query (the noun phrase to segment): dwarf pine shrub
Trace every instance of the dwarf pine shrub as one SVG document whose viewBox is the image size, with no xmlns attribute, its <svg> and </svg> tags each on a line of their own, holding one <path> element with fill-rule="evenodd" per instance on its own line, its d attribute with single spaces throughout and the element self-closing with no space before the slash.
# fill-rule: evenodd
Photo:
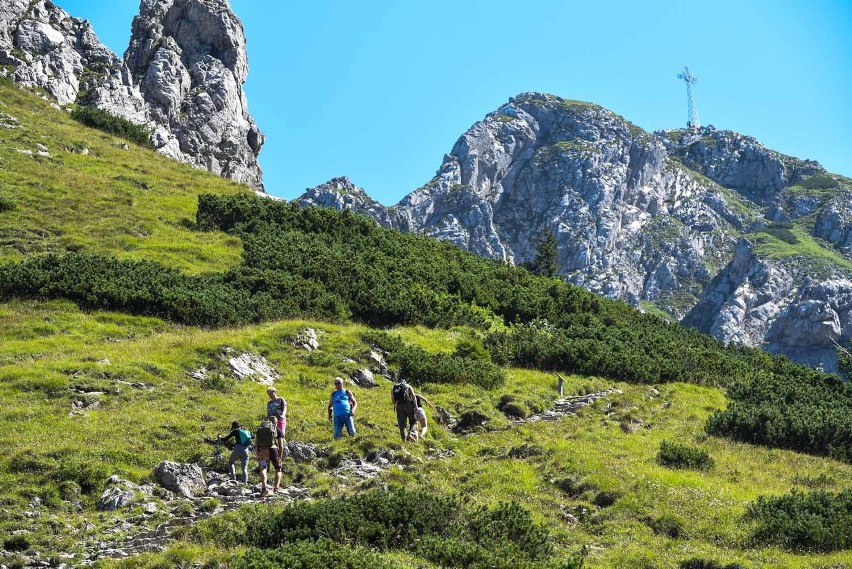
<svg viewBox="0 0 852 569">
<path fill-rule="evenodd" d="M 705 470 L 712 467 L 714 462 L 708 453 L 701 449 L 678 443 L 669 441 L 662 441 L 656 459 L 659 464 L 671 468 L 679 468 L 697 470 Z"/>
</svg>

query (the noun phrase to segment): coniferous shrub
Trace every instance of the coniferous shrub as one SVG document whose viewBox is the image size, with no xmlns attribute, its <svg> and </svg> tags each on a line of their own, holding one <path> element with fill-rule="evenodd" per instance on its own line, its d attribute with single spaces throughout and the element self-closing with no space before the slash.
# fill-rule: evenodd
<svg viewBox="0 0 852 569">
<path fill-rule="evenodd" d="M 15 203 L 11 199 L 4 195 L 0 194 L 0 213 L 11 211 L 15 209 Z"/>
<path fill-rule="evenodd" d="M 752 533 L 753 542 L 759 546 L 774 545 L 797 551 L 811 551 L 828 552 L 852 549 L 852 489 L 847 489 L 837 494 L 821 490 L 805 493 L 794 491 L 787 495 L 775 497 L 761 497 L 755 502 L 749 505 L 745 518 L 755 523 Z"/>
<path fill-rule="evenodd" d="M 84 125 L 118 136 L 145 147 L 154 148 L 154 143 L 150 140 L 151 131 L 148 127 L 136 124 L 126 119 L 114 115 L 102 109 L 92 106 L 76 105 L 71 112 L 71 117 Z"/>
<path fill-rule="evenodd" d="M 659 464 L 671 468 L 680 468 L 698 470 L 705 470 L 710 468 L 715 464 L 713 460 L 707 452 L 701 449 L 678 443 L 669 441 L 662 441 L 656 459 Z"/>
<path fill-rule="evenodd" d="M 278 566 L 314 568 L 327 567 L 330 560 L 355 568 L 366 567 L 361 562 L 377 560 L 369 551 L 405 551 L 420 555 L 439 565 L 487 568 L 497 566 L 509 568 L 566 569 L 580 566 L 577 558 L 561 563 L 551 561 L 553 549 L 548 528 L 534 521 L 528 510 L 515 503 L 502 504 L 494 508 L 479 507 L 469 508 L 457 497 L 439 495 L 427 491 L 398 489 L 393 491 L 373 490 L 350 496 L 310 502 L 297 502 L 277 511 L 264 507 L 249 507 L 202 522 L 192 530 L 193 539 L 201 541 L 216 541 L 218 545 L 228 547 L 243 546 L 253 549 L 238 561 L 237 567 L 268 567 L 277 562 Z M 424 505 L 428 505 L 429 515 L 423 515 Z M 296 560 L 301 553 L 305 561 Z M 330 557 L 335 550 L 338 557 Z"/>
</svg>

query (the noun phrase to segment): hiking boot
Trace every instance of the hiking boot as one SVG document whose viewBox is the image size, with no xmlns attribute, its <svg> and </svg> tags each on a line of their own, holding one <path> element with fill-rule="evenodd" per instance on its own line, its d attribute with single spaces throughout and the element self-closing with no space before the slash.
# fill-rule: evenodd
<svg viewBox="0 0 852 569">
<path fill-rule="evenodd" d="M 268 488 L 263 488 L 259 495 L 262 499 L 263 498 L 269 495 L 269 491 Z"/>
</svg>

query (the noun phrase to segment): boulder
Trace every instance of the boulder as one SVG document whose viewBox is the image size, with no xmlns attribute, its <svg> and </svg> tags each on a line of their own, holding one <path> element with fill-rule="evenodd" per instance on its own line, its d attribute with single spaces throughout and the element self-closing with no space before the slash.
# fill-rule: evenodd
<svg viewBox="0 0 852 569">
<path fill-rule="evenodd" d="M 309 443 L 293 442 L 288 442 L 285 447 L 285 458 L 288 457 L 292 459 L 295 463 L 310 463 L 321 455 L 319 449 L 314 445 Z"/>
<path fill-rule="evenodd" d="M 367 388 L 373 388 L 378 386 L 373 374 L 369 369 L 360 369 L 350 374 L 351 380 L 360 387 Z"/>
<path fill-rule="evenodd" d="M 164 461 L 154 469 L 154 477 L 157 482 L 165 488 L 185 497 L 192 497 L 205 491 L 206 487 L 205 477 L 200 467 L 195 464 L 191 464 L 177 463 L 169 461 Z"/>
</svg>

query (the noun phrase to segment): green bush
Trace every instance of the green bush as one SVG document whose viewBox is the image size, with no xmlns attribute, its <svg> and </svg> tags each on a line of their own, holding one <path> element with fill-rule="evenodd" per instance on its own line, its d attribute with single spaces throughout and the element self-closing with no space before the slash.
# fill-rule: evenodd
<svg viewBox="0 0 852 569">
<path fill-rule="evenodd" d="M 369 332 L 363 336 L 365 340 L 388 352 L 387 362 L 399 365 L 399 374 L 416 386 L 424 383 L 469 384 L 476 385 L 488 389 L 492 389 L 504 385 L 506 378 L 505 372 L 489 360 L 464 357 L 454 354 L 431 354 L 420 348 L 405 345 L 398 336 L 392 336 L 383 332 Z"/>
<path fill-rule="evenodd" d="M 362 547 L 345 547 L 326 539 L 315 541 L 302 541 L 287 545 L 277 549 L 253 549 L 230 562 L 228 566 L 234 569 L 325 569 L 333 567 L 337 569 L 402 569 L 404 565 L 383 560 L 380 556 Z"/>
<path fill-rule="evenodd" d="M 494 508 L 468 508 L 458 497 L 438 495 L 427 491 L 398 489 L 393 491 L 372 490 L 351 496 L 312 502 L 298 502 L 273 512 L 264 507 L 250 507 L 203 522 L 193 529 L 194 540 L 216 541 L 218 545 L 228 547 L 241 546 L 265 550 L 249 552 L 236 567 L 266 567 L 275 562 L 288 567 L 326 567 L 331 555 L 339 555 L 344 566 L 361 567 L 363 561 L 377 561 L 367 551 L 405 551 L 420 555 L 439 565 L 475 567 L 492 567 L 498 559 L 500 567 L 568 568 L 578 566 L 572 561 L 557 565 L 552 564 L 553 549 L 548 528 L 535 522 L 527 510 L 516 503 L 502 504 Z M 295 564 L 299 553 L 304 557 L 306 565 Z M 423 515 L 424 504 L 430 515 Z"/>
<path fill-rule="evenodd" d="M 755 502 L 749 505 L 745 518 L 755 524 L 752 533 L 754 543 L 760 546 L 775 545 L 798 551 L 811 551 L 826 552 L 846 550 L 852 548 L 852 489 L 847 489 L 837 495 L 820 489 L 806 494 L 795 491 L 787 495 L 776 497 L 761 497 Z"/>
<path fill-rule="evenodd" d="M 820 455 L 825 455 L 847 462 L 852 462 L 852 422 L 848 421 L 852 413 L 852 385 L 836 377 L 798 366 L 783 358 L 776 358 L 770 372 L 764 372 L 749 380 L 735 381 L 729 388 L 730 403 L 726 410 L 716 412 L 709 419 L 705 430 L 712 435 L 728 437 L 745 442 L 783 448 Z"/>
<path fill-rule="evenodd" d="M 477 340 L 467 338 L 459 341 L 454 352 L 456 357 L 486 361 L 491 361 L 491 356 L 489 351 Z"/>
<path fill-rule="evenodd" d="M 668 441 L 662 441 L 656 459 L 659 464 L 671 468 L 678 468 L 698 470 L 705 470 L 711 468 L 714 462 L 708 453 L 704 450 L 674 442 Z"/>
<path fill-rule="evenodd" d="M 97 107 L 76 105 L 71 112 L 71 117 L 84 125 L 118 136 L 145 147 L 155 148 L 150 138 L 152 131 L 147 127 L 135 124 L 128 120 L 111 114 Z"/>
<path fill-rule="evenodd" d="M 839 182 L 829 175 L 820 173 L 810 176 L 798 184 L 800 186 L 807 189 L 831 189 L 839 187 Z"/>
<path fill-rule="evenodd" d="M 15 209 L 15 203 L 9 198 L 1 194 L 0 195 L 0 213 L 11 211 Z"/>
<path fill-rule="evenodd" d="M 3 544 L 3 549 L 12 552 L 20 552 L 28 550 L 31 546 L 31 544 L 25 536 L 14 536 L 4 539 Z"/>
</svg>

